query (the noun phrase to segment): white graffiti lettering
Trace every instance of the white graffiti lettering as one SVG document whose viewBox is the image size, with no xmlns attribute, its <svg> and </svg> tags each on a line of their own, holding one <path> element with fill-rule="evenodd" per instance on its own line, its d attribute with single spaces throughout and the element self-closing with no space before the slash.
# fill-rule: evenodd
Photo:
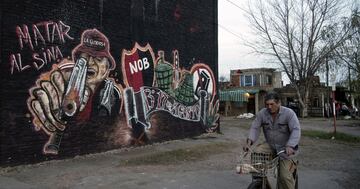
<svg viewBox="0 0 360 189">
<path fill-rule="evenodd" d="M 96 46 L 105 47 L 105 42 L 100 41 L 91 39 L 89 38 L 84 38 L 83 42 L 86 44 L 90 45 L 91 46 Z"/>
<path fill-rule="evenodd" d="M 14 54 L 10 55 L 10 64 L 12 69 L 11 70 L 11 74 L 13 74 L 14 66 L 19 72 L 27 69 L 31 67 L 28 65 L 23 66 L 22 64 L 22 60 L 21 55 L 22 54 L 18 53 L 16 55 Z"/>
<path fill-rule="evenodd" d="M 200 105 L 199 101 L 193 105 L 191 106 L 187 106 L 177 101 L 166 93 L 165 92 L 155 88 L 143 88 L 142 92 L 145 107 L 145 111 L 147 116 L 156 111 L 166 111 L 170 113 L 175 117 L 177 117 L 184 120 L 193 121 L 199 121 L 200 119 Z"/>
<path fill-rule="evenodd" d="M 139 71 L 145 70 L 149 68 L 150 66 L 150 65 L 147 58 L 146 57 L 142 59 L 139 59 L 132 62 L 134 63 L 129 62 L 130 68 L 131 75 L 132 74 L 137 73 Z"/>
<path fill-rule="evenodd" d="M 12 75 L 16 69 L 19 72 L 32 68 L 39 70 L 45 66 L 45 65 L 53 63 L 64 57 L 58 45 L 61 44 L 65 44 L 66 39 L 69 40 L 75 39 L 69 35 L 70 27 L 61 21 L 56 22 L 50 21 L 44 21 L 32 25 L 29 32 L 29 27 L 24 24 L 21 26 L 16 26 L 15 30 L 17 37 L 20 51 L 30 50 L 31 57 L 21 57 L 22 52 L 13 53 L 9 55 L 10 69 Z"/>
<path fill-rule="evenodd" d="M 10 71 L 12 75 L 16 69 L 19 72 L 21 72 L 32 67 L 36 69 L 37 70 L 39 70 L 44 66 L 52 62 L 59 60 L 63 58 L 62 52 L 58 46 L 52 46 L 37 52 L 33 53 L 32 56 L 32 62 L 29 64 L 23 64 L 22 57 L 20 53 L 10 55 Z"/>
<path fill-rule="evenodd" d="M 20 48 L 21 50 L 24 48 L 24 44 L 26 44 L 31 48 L 29 49 L 34 50 L 34 45 L 37 46 L 39 45 L 39 40 L 44 46 L 46 42 L 49 43 L 56 43 L 55 39 L 57 38 L 58 43 L 63 44 L 65 43 L 65 38 L 67 38 L 71 40 L 75 39 L 68 34 L 70 28 L 71 27 L 67 25 L 60 21 L 58 23 L 51 21 L 44 21 L 46 22 L 41 22 L 32 25 L 32 33 L 33 39 L 31 36 L 27 25 L 23 24 L 22 27 L 18 26 L 16 26 L 16 31 Z"/>
</svg>

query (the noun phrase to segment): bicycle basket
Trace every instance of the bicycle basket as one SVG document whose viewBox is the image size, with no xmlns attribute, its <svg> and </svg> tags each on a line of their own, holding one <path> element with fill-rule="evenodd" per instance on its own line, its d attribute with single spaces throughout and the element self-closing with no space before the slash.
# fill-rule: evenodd
<svg viewBox="0 0 360 189">
<path fill-rule="evenodd" d="M 260 153 L 255 152 L 251 153 L 251 163 L 256 170 L 259 170 L 259 172 L 256 172 L 252 174 L 255 176 L 265 176 L 269 170 L 274 170 L 277 166 L 278 158 L 273 158 L 273 155 L 270 153 Z"/>
<path fill-rule="evenodd" d="M 251 159 L 249 154 L 251 153 L 246 152 L 240 156 L 239 164 L 237 164 L 236 169 L 236 173 L 241 174 L 248 174 L 253 172 L 257 172 L 259 171 L 255 169 L 251 164 Z"/>
</svg>

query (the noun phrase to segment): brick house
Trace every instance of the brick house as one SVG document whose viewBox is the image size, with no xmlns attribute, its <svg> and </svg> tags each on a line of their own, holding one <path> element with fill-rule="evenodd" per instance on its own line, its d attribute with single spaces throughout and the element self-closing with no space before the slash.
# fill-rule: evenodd
<svg viewBox="0 0 360 189">
<path fill-rule="evenodd" d="M 251 69 L 239 69 L 230 71 L 230 83 L 225 87 L 221 89 L 220 94 L 220 99 L 221 101 L 220 106 L 222 111 L 226 116 L 230 116 L 237 115 L 245 113 L 251 113 L 256 114 L 263 106 L 263 97 L 266 92 L 278 88 L 282 87 L 281 73 L 275 69 L 271 68 L 253 68 Z"/>
</svg>

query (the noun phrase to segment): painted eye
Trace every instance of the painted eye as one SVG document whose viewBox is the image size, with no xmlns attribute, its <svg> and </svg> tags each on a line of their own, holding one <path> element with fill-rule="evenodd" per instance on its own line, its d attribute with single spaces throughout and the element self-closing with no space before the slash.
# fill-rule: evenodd
<svg viewBox="0 0 360 189">
<path fill-rule="evenodd" d="M 89 58 L 89 55 L 86 53 L 82 53 L 81 52 L 80 57 L 87 59 Z"/>
<path fill-rule="evenodd" d="M 103 59 L 103 57 L 97 57 L 94 59 L 98 62 L 101 62 Z"/>
<path fill-rule="evenodd" d="M 88 69 L 87 71 L 87 75 L 90 77 L 94 76 L 96 73 L 97 72 L 93 69 Z"/>
</svg>

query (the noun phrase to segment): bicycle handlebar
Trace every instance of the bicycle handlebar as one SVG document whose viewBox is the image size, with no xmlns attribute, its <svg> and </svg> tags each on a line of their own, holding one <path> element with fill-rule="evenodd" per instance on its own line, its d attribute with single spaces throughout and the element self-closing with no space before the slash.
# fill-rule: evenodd
<svg viewBox="0 0 360 189">
<path fill-rule="evenodd" d="M 283 153 L 285 154 L 286 152 L 286 150 L 282 150 L 280 151 L 275 155 L 278 156 Z"/>
</svg>

